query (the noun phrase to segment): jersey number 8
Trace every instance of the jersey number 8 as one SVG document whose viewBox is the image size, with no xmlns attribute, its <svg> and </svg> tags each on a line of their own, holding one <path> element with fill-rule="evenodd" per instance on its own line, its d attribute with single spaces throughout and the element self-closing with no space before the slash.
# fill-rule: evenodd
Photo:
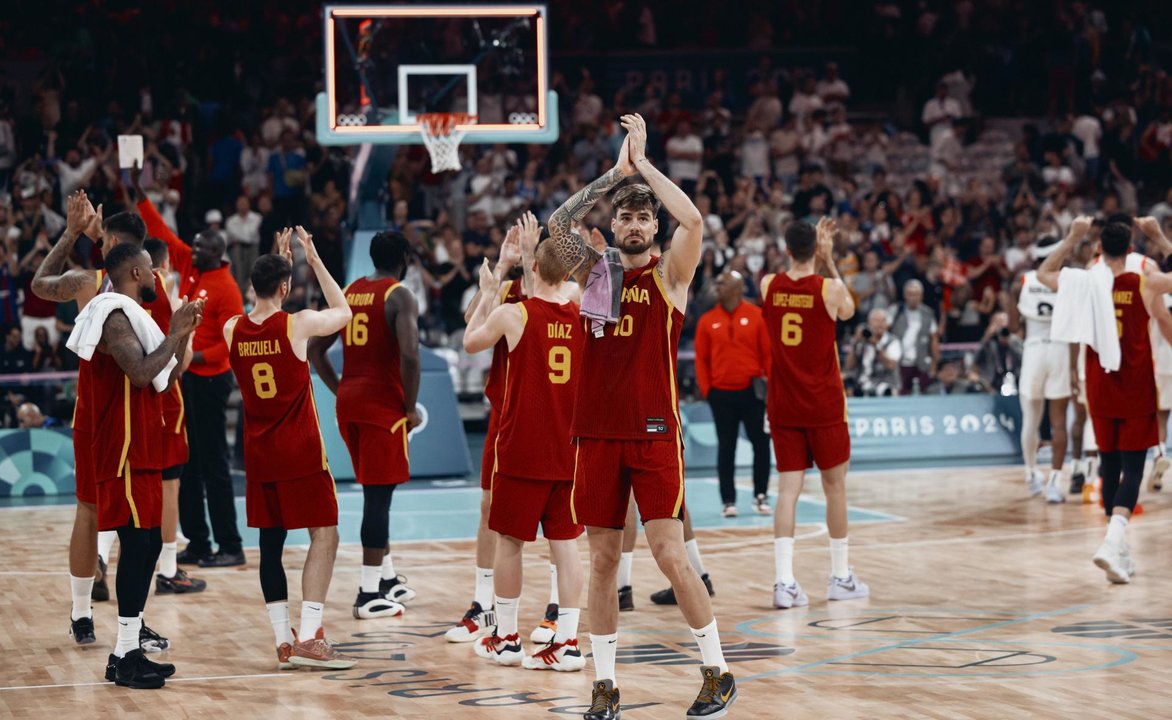
<svg viewBox="0 0 1172 720">
<path fill-rule="evenodd" d="M 356 313 L 345 327 L 345 336 L 344 341 L 346 345 L 359 346 L 363 346 L 367 344 L 368 338 L 368 326 L 367 328 L 368 316 L 366 313 Z"/>
<path fill-rule="evenodd" d="M 569 381 L 571 374 L 571 355 L 568 347 L 562 346 L 555 346 L 550 349 L 548 356 L 548 364 L 550 369 L 549 378 L 552 383 L 556 385 L 564 384 Z"/>
<path fill-rule="evenodd" d="M 802 341 L 802 317 L 797 313 L 787 313 L 782 316 L 781 331 L 781 340 L 784 346 L 798 346 Z"/>
<path fill-rule="evenodd" d="M 277 395 L 277 391 L 274 372 L 270 363 L 258 363 L 252 367 L 252 375 L 254 383 L 254 388 L 257 396 L 262 399 L 271 399 Z"/>
</svg>

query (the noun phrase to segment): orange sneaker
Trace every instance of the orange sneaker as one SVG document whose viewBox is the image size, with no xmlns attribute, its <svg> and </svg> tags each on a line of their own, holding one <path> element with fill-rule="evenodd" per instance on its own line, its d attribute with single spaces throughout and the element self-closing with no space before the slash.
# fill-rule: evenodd
<svg viewBox="0 0 1172 720">
<path fill-rule="evenodd" d="M 324 628 L 319 628 L 314 638 L 304 641 L 298 640 L 295 631 L 294 636 L 295 640 L 289 659 L 290 663 L 297 667 L 306 667 L 342 670 L 352 668 L 358 661 L 341 657 L 336 650 L 324 637 Z"/>
<path fill-rule="evenodd" d="M 293 652 L 293 646 L 289 643 L 281 643 L 277 648 L 278 669 L 283 670 L 295 670 L 297 666 L 292 663 L 290 659 Z"/>
</svg>

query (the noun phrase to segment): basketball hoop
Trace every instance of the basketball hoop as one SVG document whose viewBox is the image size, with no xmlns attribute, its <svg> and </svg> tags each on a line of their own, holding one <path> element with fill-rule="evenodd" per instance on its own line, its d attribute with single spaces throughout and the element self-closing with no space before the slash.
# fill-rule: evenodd
<svg viewBox="0 0 1172 720">
<path fill-rule="evenodd" d="M 458 148 L 467 130 L 457 129 L 459 125 L 475 124 L 477 117 L 466 113 L 427 113 L 416 116 L 420 122 L 420 132 L 431 159 L 433 174 L 450 170 L 457 171 L 461 169 Z"/>
</svg>

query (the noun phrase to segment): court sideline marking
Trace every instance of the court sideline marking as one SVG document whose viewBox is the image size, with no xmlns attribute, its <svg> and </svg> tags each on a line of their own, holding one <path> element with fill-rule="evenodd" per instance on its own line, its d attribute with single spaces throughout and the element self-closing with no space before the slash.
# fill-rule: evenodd
<svg viewBox="0 0 1172 720">
<path fill-rule="evenodd" d="M 280 677 L 294 677 L 292 673 L 271 673 L 247 675 L 212 676 L 186 678 L 182 677 L 168 679 L 166 683 L 183 682 L 193 682 L 250 679 Z M 72 688 L 110 685 L 110 681 L 91 682 L 64 684 L 55 684 L 0 687 L 0 692 L 11 691 L 62 688 Z"/>
</svg>

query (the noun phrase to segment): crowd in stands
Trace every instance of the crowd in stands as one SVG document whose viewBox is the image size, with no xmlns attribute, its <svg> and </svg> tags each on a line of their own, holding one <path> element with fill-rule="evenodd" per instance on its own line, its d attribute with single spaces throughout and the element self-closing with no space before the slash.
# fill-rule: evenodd
<svg viewBox="0 0 1172 720">
<path fill-rule="evenodd" d="M 714 304 L 714 280 L 724 269 L 740 272 L 752 301 L 763 276 L 786 268 L 782 235 L 788 223 L 830 214 L 838 220 L 837 262 L 859 305 L 856 320 L 842 327 L 843 368 L 857 394 L 998 391 L 1021 343 L 1006 315 L 1019 276 L 1031 266 L 1030 247 L 1046 235 L 1061 236 L 1075 215 L 1151 214 L 1172 237 L 1172 84 L 1150 33 L 1163 9 L 1144 19 L 1104 2 L 876 2 L 858 19 L 846 22 L 849 3 L 753 2 L 743 16 L 706 4 L 711 22 L 700 22 L 673 1 L 610 2 L 594 13 L 567 2 L 552 2 L 553 88 L 559 91 L 562 134 L 554 145 L 463 146 L 461 172 L 433 175 L 423 147 L 404 146 L 392 163 L 384 191 L 387 225 L 404 231 L 417 250 L 406 281 L 420 300 L 422 338 L 433 346 L 457 348 L 479 263 L 496 257 L 506 224 L 528 209 L 544 220 L 561 202 L 612 165 L 623 138 L 617 116 L 637 111 L 649 120 L 649 154 L 695 201 L 705 218 L 705 247 L 687 312 L 690 322 Z M 23 32 L 35 5 L 19 0 L 0 27 L 0 270 L 0 374 L 73 369 L 77 362 L 62 345 L 78 309 L 40 300 L 28 290 L 35 268 L 64 228 L 63 198 L 80 187 L 109 214 L 129 205 L 114 137 L 142 133 L 146 144 L 145 190 L 182 239 L 210 226 L 225 232 L 234 276 L 247 294 L 249 265 L 284 225 L 305 223 L 335 277 L 344 278 L 344 253 L 356 212 L 350 174 L 355 148 L 325 148 L 315 140 L 312 94 L 322 83 L 319 4 L 247 3 L 206 13 L 168 1 L 122 13 L 100 0 Z M 697 87 L 675 87 L 663 76 L 642 85 L 609 86 L 587 49 L 645 50 L 722 47 L 759 52 L 742 77 L 714 67 Z M 773 51 L 813 43 L 854 47 L 837 62 L 798 63 Z M 317 303 L 314 282 L 302 267 L 292 303 Z M 604 200 L 584 221 L 609 236 L 609 208 Z M 101 252 L 82 240 L 72 264 L 94 267 Z M 875 72 L 891 72 L 900 82 L 878 83 Z M 137 31 L 141 44 L 110 41 Z M 669 237 L 671 221 L 663 216 L 659 235 Z"/>
</svg>

